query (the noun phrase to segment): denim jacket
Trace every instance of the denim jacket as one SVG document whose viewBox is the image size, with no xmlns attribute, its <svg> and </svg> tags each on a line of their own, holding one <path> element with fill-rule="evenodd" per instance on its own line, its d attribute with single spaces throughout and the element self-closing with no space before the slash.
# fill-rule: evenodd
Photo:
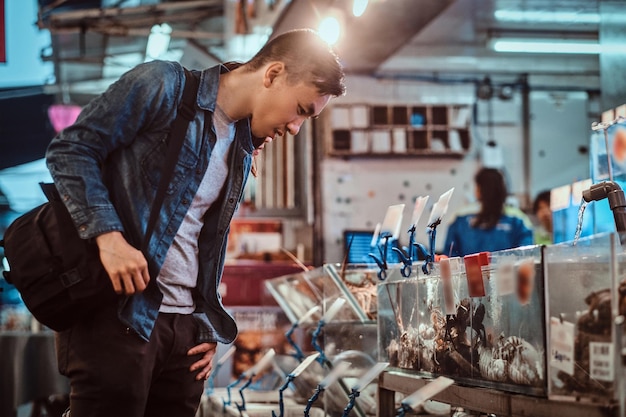
<svg viewBox="0 0 626 417">
<path fill-rule="evenodd" d="M 65 129 L 51 141 L 46 154 L 48 168 L 82 238 L 89 239 L 106 232 L 121 231 L 129 243 L 140 248 L 167 151 L 167 137 L 181 99 L 185 79 L 183 67 L 176 62 L 155 61 L 139 65 L 125 74 L 83 109 L 75 124 Z M 129 297 L 120 297 L 119 318 L 142 338 L 149 340 L 158 312 L 162 298 L 156 279 L 166 254 L 204 176 L 216 138 L 212 120 L 216 102 L 220 74 L 228 70 L 220 65 L 202 71 L 197 98 L 195 119 L 191 121 L 151 239 L 144 254 L 148 262 L 151 280 L 146 290 Z M 233 342 L 238 329 L 231 316 L 224 310 L 218 290 L 223 268 L 230 222 L 243 195 L 243 190 L 251 168 L 253 147 L 248 118 L 236 122 L 235 138 L 229 154 L 229 173 L 219 198 L 206 213 L 198 242 L 199 274 L 194 294 L 196 309 L 194 315 L 200 326 L 198 342 Z"/>
</svg>

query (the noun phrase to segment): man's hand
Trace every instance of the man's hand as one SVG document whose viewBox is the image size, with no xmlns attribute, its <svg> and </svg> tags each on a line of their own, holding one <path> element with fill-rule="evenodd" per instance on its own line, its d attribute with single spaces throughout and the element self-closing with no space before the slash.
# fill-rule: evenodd
<svg viewBox="0 0 626 417">
<path fill-rule="evenodd" d="M 196 375 L 196 380 L 208 379 L 212 369 L 212 361 L 214 356 L 216 352 L 217 344 L 215 343 L 203 343 L 190 349 L 187 354 L 190 356 L 194 355 L 203 354 L 202 358 L 191 365 L 190 372 L 201 371 Z"/>
<path fill-rule="evenodd" d="M 96 242 L 98 246 L 101 261 L 108 274 L 116 293 L 121 294 L 130 295 L 145 290 L 150 279 L 148 269 L 147 262 L 142 252 L 138 250 L 129 244 L 120 232 L 109 232 L 96 237 Z"/>
</svg>

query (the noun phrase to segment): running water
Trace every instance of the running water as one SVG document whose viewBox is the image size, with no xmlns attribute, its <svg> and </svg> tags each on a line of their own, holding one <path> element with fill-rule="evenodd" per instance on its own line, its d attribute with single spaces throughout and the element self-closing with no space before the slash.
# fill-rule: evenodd
<svg viewBox="0 0 626 417">
<path fill-rule="evenodd" d="M 574 238 L 573 243 L 574 247 L 575 246 L 580 238 L 580 236 L 582 231 L 583 221 L 583 217 L 586 207 L 589 204 L 583 199 L 581 202 L 578 214 L 578 220 Z"/>
</svg>

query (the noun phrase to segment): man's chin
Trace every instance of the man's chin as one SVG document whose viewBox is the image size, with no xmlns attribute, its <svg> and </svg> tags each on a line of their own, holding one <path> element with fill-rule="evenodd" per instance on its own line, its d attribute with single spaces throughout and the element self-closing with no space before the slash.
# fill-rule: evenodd
<svg viewBox="0 0 626 417">
<path fill-rule="evenodd" d="M 252 142 L 255 149 L 259 148 L 259 147 L 265 143 L 266 137 L 258 137 L 254 135 L 252 135 Z"/>
</svg>

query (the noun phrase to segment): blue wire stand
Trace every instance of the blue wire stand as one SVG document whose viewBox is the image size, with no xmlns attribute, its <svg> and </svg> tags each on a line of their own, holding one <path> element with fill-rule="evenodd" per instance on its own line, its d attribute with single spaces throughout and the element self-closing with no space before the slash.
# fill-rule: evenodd
<svg viewBox="0 0 626 417">
<path fill-rule="evenodd" d="M 241 400 L 241 404 L 235 403 L 240 414 L 240 416 L 244 414 L 242 412 L 246 410 L 245 395 L 244 397 L 243 390 L 244 390 L 251 384 L 255 374 L 252 374 L 248 379 L 244 385 L 243 385 L 239 388 L 239 392 Z"/>
<path fill-rule="evenodd" d="M 356 398 L 360 396 L 360 391 L 357 390 L 353 388 L 349 396 L 350 401 L 349 402 L 345 408 L 343 412 L 342 417 L 347 417 L 355 405 L 356 399 Z"/>
<path fill-rule="evenodd" d="M 367 255 L 375 261 L 379 268 L 378 277 L 381 281 L 385 280 L 387 276 L 387 268 L 388 270 L 387 260 L 388 242 L 392 235 L 392 234 L 387 232 L 381 234 L 379 240 L 383 241 L 382 249 L 378 242 L 377 245 L 380 257 L 372 253 L 370 253 Z"/>
<path fill-rule="evenodd" d="M 409 245 L 404 251 L 399 248 L 393 247 L 392 250 L 398 254 L 400 260 L 403 264 L 401 271 L 402 276 L 407 278 L 411 275 L 414 250 L 414 237 L 416 228 L 413 224 L 408 231 L 409 235 Z"/>
<path fill-rule="evenodd" d="M 284 383 L 279 389 L 279 415 L 277 416 L 273 410 L 272 412 L 272 416 L 275 417 L 283 417 L 284 415 L 284 398 L 283 394 L 284 390 L 286 390 L 290 383 L 295 379 L 295 375 L 291 374 L 289 374 L 286 379 Z"/>
<path fill-rule="evenodd" d="M 296 328 L 298 328 L 299 324 L 297 321 L 296 321 L 285 334 L 285 336 L 289 344 L 294 348 L 295 352 L 293 355 L 299 362 L 302 362 L 305 356 L 301 349 L 298 345 L 292 338 L 292 336 Z"/>
<path fill-rule="evenodd" d="M 311 409 L 314 402 L 318 399 L 320 395 L 324 390 L 324 389 L 321 385 L 317 385 L 316 389 L 313 395 L 307 400 L 307 404 L 304 411 L 304 417 L 310 417 L 310 409 Z"/>
<path fill-rule="evenodd" d="M 422 266 L 422 270 L 424 274 L 429 275 L 432 269 L 432 265 L 435 261 L 435 250 L 436 234 L 436 230 L 437 226 L 442 222 L 440 218 L 433 223 L 428 226 L 429 228 L 428 232 L 429 236 L 429 246 L 430 251 L 425 258 L 424 262 Z"/>
<path fill-rule="evenodd" d="M 402 276 L 406 278 L 410 277 L 412 272 L 412 265 L 414 261 L 418 259 L 420 254 L 424 259 L 428 259 L 429 253 L 423 245 L 415 241 L 416 226 L 412 225 L 408 231 L 409 235 L 409 246 L 402 250 L 393 246 L 392 250 L 397 253 L 403 265 L 401 272 Z"/>
<path fill-rule="evenodd" d="M 223 403 L 223 412 L 225 412 L 227 406 L 231 405 L 232 401 L 231 400 L 231 389 L 237 385 L 241 382 L 245 374 L 241 374 L 237 379 L 229 384 L 226 388 L 228 396 L 227 400 L 222 399 Z"/>
<path fill-rule="evenodd" d="M 325 319 L 320 319 L 317 326 L 316 330 L 312 333 L 312 345 L 317 352 L 319 352 L 319 356 L 316 360 L 323 366 L 328 362 L 324 352 L 322 348 L 317 341 L 320 334 L 325 324 Z"/>
<path fill-rule="evenodd" d="M 405 417 L 406 413 L 410 411 L 412 411 L 411 408 L 404 404 L 400 404 L 402 405 L 397 409 L 396 413 L 396 417 Z"/>
</svg>

